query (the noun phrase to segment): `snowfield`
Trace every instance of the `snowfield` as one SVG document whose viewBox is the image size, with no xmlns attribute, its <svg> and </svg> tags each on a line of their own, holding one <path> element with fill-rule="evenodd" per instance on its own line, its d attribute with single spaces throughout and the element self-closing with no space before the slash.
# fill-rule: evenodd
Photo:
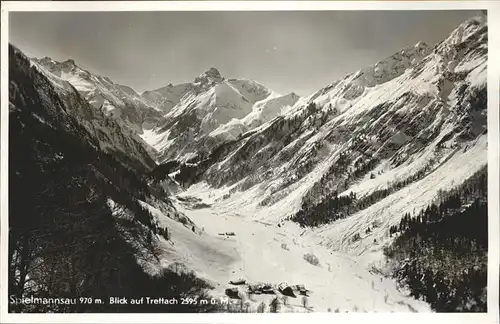
<svg viewBox="0 0 500 324">
<path fill-rule="evenodd" d="M 205 145 L 211 145 L 211 148 L 228 140 L 232 140 L 243 134 L 260 126 L 286 111 L 301 98 L 294 93 L 283 95 L 279 94 L 252 80 L 236 79 L 224 79 L 216 68 L 211 68 L 196 78 L 193 82 L 177 85 L 170 85 L 164 88 L 146 92 L 142 94 L 142 98 L 149 104 L 164 112 L 165 122 L 160 122 L 151 128 L 144 131 L 142 138 L 146 142 L 158 152 L 158 161 L 163 162 L 170 159 L 188 160 L 202 149 L 206 149 Z M 171 135 L 171 129 L 175 129 L 175 134 Z M 205 142 L 217 144 L 206 144 Z"/>
<path fill-rule="evenodd" d="M 179 200 L 175 202 L 176 208 L 188 216 L 202 231 L 194 235 L 191 230 L 157 213 L 167 226 L 172 227 L 172 240 L 176 242 L 175 249 L 167 250 L 164 255 L 168 262 L 181 261 L 200 275 L 216 284 L 215 294 L 224 294 L 224 289 L 231 287 L 228 281 L 242 278 L 250 282 L 301 284 L 312 291 L 308 303 L 316 312 L 335 311 L 382 312 L 431 311 L 427 304 L 408 296 L 408 292 L 399 289 L 394 281 L 385 277 L 378 271 L 384 268 L 383 246 L 391 242 L 388 233 L 389 227 L 398 223 L 403 213 L 423 208 L 437 197 L 438 190 L 446 190 L 458 185 L 487 163 L 486 135 L 479 138 L 474 146 L 465 151 L 456 152 L 434 172 L 364 210 L 346 218 L 316 229 L 303 229 L 290 221 L 280 224 L 265 217 L 267 208 L 255 208 L 248 198 L 246 206 L 241 197 L 221 199 L 227 190 L 211 190 L 205 185 L 192 186 L 178 197 L 195 197 L 211 207 L 196 209 Z M 300 298 L 289 298 L 289 306 L 284 311 L 296 312 L 311 311 L 304 308 Z M 304 254 L 314 254 L 319 260 L 319 266 L 312 265 L 304 260 Z M 250 306 L 256 308 L 263 298 L 269 302 L 273 295 L 259 296 Z M 350 238 L 356 233 L 361 234 L 361 240 L 351 244 Z M 227 232 L 234 232 L 235 236 L 218 235 Z M 367 226 L 373 227 L 371 233 L 365 234 Z"/>
<path fill-rule="evenodd" d="M 382 250 L 391 243 L 389 228 L 399 223 L 403 214 L 418 212 L 434 201 L 441 191 L 448 191 L 458 186 L 487 164 L 486 95 L 487 22 L 479 18 L 464 22 L 445 40 L 432 48 L 421 42 L 406 48 L 371 66 L 350 74 L 304 99 L 293 93 L 281 95 L 252 80 L 224 79 L 214 67 L 200 75 L 193 82 L 173 85 L 139 94 L 104 77 L 92 75 L 69 60 L 61 63 L 45 58 L 35 63 L 61 93 L 72 94 L 74 87 L 98 110 L 121 121 L 116 127 L 122 136 L 122 125 L 131 144 L 116 135 L 101 141 L 127 155 L 152 153 L 158 164 L 173 160 L 182 166 L 168 171 L 170 177 L 183 175 L 169 184 L 177 190 L 170 192 L 175 209 L 194 223 L 172 219 L 152 202 L 140 201 L 141 205 L 149 210 L 160 226 L 168 229 L 170 240 L 158 235 L 160 262 L 146 265 L 151 275 L 173 264 L 181 264 L 214 285 L 213 296 L 224 298 L 226 289 L 235 287 L 228 281 L 242 279 L 251 284 L 258 283 L 303 285 L 312 292 L 304 301 L 303 297 L 291 298 L 282 307 L 281 312 L 431 312 L 430 305 L 412 297 L 384 274 L 388 267 Z M 289 219 L 302 208 L 314 217 L 315 207 L 335 196 L 347 196 L 355 194 L 347 209 L 347 217 L 332 221 L 331 209 L 317 228 L 303 228 Z M 268 306 L 275 294 L 248 296 L 248 311 L 255 312 L 263 300 Z M 318 264 L 306 260 L 306 255 L 317 258 Z M 364 197 L 369 203 L 356 205 Z"/>
<path fill-rule="evenodd" d="M 483 104 L 486 64 L 482 43 L 486 34 L 485 21 L 473 20 L 464 23 L 447 39 L 432 50 L 422 42 L 405 49 L 370 67 L 351 74 L 305 99 L 291 95 L 282 97 L 264 94 L 256 104 L 245 106 L 244 115 L 222 121 L 209 135 L 235 137 L 246 127 L 253 127 L 253 133 L 243 139 L 240 145 L 213 163 L 204 174 L 205 180 L 194 184 L 173 198 L 176 209 L 188 216 L 196 225 L 195 231 L 168 220 L 159 212 L 157 217 L 173 227 L 172 238 L 176 245 L 173 249 L 166 248 L 163 256 L 166 263 L 181 261 L 200 275 L 215 284 L 214 294 L 223 296 L 231 280 L 243 279 L 250 283 L 303 285 L 312 291 L 304 308 L 302 297 L 289 298 L 282 312 L 431 312 L 429 304 L 412 297 L 384 274 L 389 269 L 382 250 L 391 243 L 389 228 L 399 223 L 403 214 L 418 212 L 434 201 L 441 191 L 448 191 L 458 186 L 487 164 L 487 135 L 485 125 L 486 117 Z M 339 197 L 354 193 L 359 198 L 390 188 L 395 182 L 413 178 L 365 208 L 346 217 L 318 227 L 305 229 L 287 220 L 300 209 L 305 197 L 320 201 L 340 187 Z M 368 162 L 376 156 L 374 167 L 347 182 L 342 174 L 335 173 L 341 153 L 354 156 L 347 164 L 345 173 L 358 169 L 356 161 Z M 275 295 L 251 296 L 249 311 L 255 311 L 263 299 L 268 304 Z M 224 89 L 231 90 L 231 102 L 236 102 L 242 87 L 237 83 Z M 166 142 L 152 130 L 147 141 L 158 147 Z M 305 260 L 304 255 L 315 256 L 319 263 L 314 265 Z M 180 113 L 186 107 L 178 106 L 170 113 Z M 283 144 L 283 138 L 291 134 L 295 135 Z M 458 44 L 467 50 L 456 50 Z M 298 119 L 302 128 L 294 126 Z"/>
<path fill-rule="evenodd" d="M 390 243 L 388 233 L 390 226 L 398 224 L 403 214 L 417 212 L 423 209 L 438 197 L 438 191 L 451 189 L 459 185 L 470 177 L 482 167 L 487 164 L 487 134 L 477 138 L 475 145 L 467 150 L 458 151 L 439 167 L 420 181 L 415 182 L 373 205 L 343 220 L 339 220 L 333 225 L 326 225 L 315 233 L 324 239 L 320 242 L 334 250 L 340 251 L 357 256 L 364 260 L 365 264 L 381 258 L 379 245 L 372 245 L 375 239 L 379 244 Z M 361 234 L 361 240 L 349 245 L 349 239 L 356 233 Z M 372 229 L 371 233 L 365 235 L 365 230 L 370 225 Z M 375 221 L 379 223 L 377 227 L 371 226 Z M 369 256 L 372 252 L 376 255 Z M 385 180 L 380 178 L 380 182 Z"/>
<path fill-rule="evenodd" d="M 159 220 L 159 224 L 163 227 L 167 227 L 172 238 L 170 242 L 161 238 L 162 254 L 163 258 L 161 268 L 166 267 L 170 264 L 175 263 L 183 264 L 190 269 L 193 269 L 198 275 L 211 281 L 217 285 L 227 277 L 227 274 L 233 272 L 233 265 L 241 259 L 240 255 L 236 252 L 236 247 L 229 244 L 225 244 L 223 238 L 215 236 L 202 234 L 198 228 L 198 235 L 193 233 L 191 227 L 182 224 L 166 216 L 158 209 L 144 202 L 140 202 L 144 207 L 148 208 L 151 213 Z"/>
<path fill-rule="evenodd" d="M 176 262 L 181 262 L 201 276 L 216 285 L 212 295 L 223 297 L 225 289 L 232 287 L 228 281 L 242 278 L 251 283 L 269 283 L 277 285 L 283 282 L 290 284 L 302 284 L 312 292 L 308 300 L 309 310 L 303 307 L 301 298 L 288 298 L 288 306 L 284 306 L 283 311 L 292 312 L 305 312 L 309 311 L 322 312 L 332 311 L 347 312 L 408 312 L 412 311 L 427 312 L 431 310 L 426 303 L 409 298 L 406 292 L 398 290 L 395 283 L 370 270 L 359 263 L 356 257 L 331 251 L 317 243 L 310 235 L 300 236 L 303 230 L 293 224 L 280 227 L 257 220 L 250 215 L 240 215 L 236 209 L 233 214 L 217 207 L 198 209 L 191 209 L 178 201 L 174 204 L 178 210 L 186 214 L 201 229 L 194 233 L 183 225 L 168 218 L 152 206 L 148 206 L 164 225 L 169 227 L 175 246 L 165 242 L 164 255 L 164 266 Z M 255 311 L 261 301 L 270 302 L 274 295 L 257 295 L 249 310 Z M 304 260 L 304 254 L 313 253 L 319 260 L 319 265 L 315 266 Z M 235 236 L 218 235 L 227 232 L 234 232 Z"/>
</svg>

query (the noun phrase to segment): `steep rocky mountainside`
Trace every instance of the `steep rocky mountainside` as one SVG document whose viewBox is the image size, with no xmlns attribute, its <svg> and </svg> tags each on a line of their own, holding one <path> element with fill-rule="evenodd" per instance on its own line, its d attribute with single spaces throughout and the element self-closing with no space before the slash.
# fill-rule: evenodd
<svg viewBox="0 0 500 324">
<path fill-rule="evenodd" d="M 377 289 L 375 275 L 390 276 L 410 290 L 413 301 L 402 299 L 412 311 L 426 311 L 416 300 L 426 302 L 434 311 L 485 311 L 487 250 L 483 234 L 487 231 L 487 189 L 486 185 L 487 153 L 487 49 L 488 27 L 484 16 L 464 21 L 444 40 L 433 47 L 420 43 L 396 53 L 372 66 L 350 74 L 318 91 L 308 98 L 302 98 L 273 119 L 188 160 L 171 160 L 155 169 L 153 177 L 171 184 L 172 177 L 186 189 L 178 195 L 176 205 L 197 222 L 217 233 L 227 228 L 237 231 L 242 245 L 244 261 L 235 271 L 241 277 L 264 280 L 295 281 L 299 279 L 318 293 L 310 299 L 322 308 L 342 304 L 341 308 L 356 309 L 364 299 L 350 291 L 353 285 L 372 285 L 363 289 L 363 296 L 369 292 L 365 309 L 380 309 L 372 304 L 379 301 L 383 306 L 400 304 L 402 296 L 392 296 L 398 301 L 388 302 L 388 282 Z M 291 256 L 302 253 L 318 255 L 319 262 L 328 266 L 324 273 L 304 267 Z M 325 290 L 325 279 L 343 291 L 340 296 Z M 202 207 L 194 208 L 185 205 L 187 199 L 197 200 Z M 259 269 L 245 265 L 259 261 Z M 256 231 L 270 235 L 253 236 Z M 315 280 L 315 276 L 322 277 L 322 284 Z M 267 262 L 261 262 L 263 250 Z M 287 274 L 291 268 L 300 270 Z"/>
<path fill-rule="evenodd" d="M 32 60 L 43 67 L 59 79 L 69 82 L 94 108 L 100 110 L 105 114 L 119 121 L 138 134 L 142 134 L 143 130 L 153 127 L 162 117 L 162 112 L 144 102 L 141 96 L 129 87 L 115 83 L 107 77 L 93 74 L 76 64 L 74 60 L 69 60 L 62 62 L 58 62 L 48 57 L 40 59 L 33 58 Z"/>
<path fill-rule="evenodd" d="M 104 299 L 114 295 L 128 296 L 140 293 L 143 288 L 150 297 L 156 294 L 179 297 L 178 287 L 171 284 L 185 279 L 182 291 L 202 292 L 207 285 L 194 276 L 171 272 L 160 264 L 159 252 L 167 244 L 164 226 L 145 206 L 154 206 L 173 224 L 191 226 L 192 222 L 184 215 L 176 211 L 166 193 L 161 189 L 147 183 L 147 175 L 153 163 L 147 152 L 124 128 L 89 105 L 69 83 L 55 78 L 30 60 L 15 47 L 9 46 L 9 294 L 12 298 L 53 296 L 73 298 L 77 296 L 91 296 Z M 67 305 L 10 303 L 10 312 L 60 312 L 123 311 L 115 305 L 96 306 L 91 304 Z M 178 308 L 187 311 L 189 307 Z"/>
<path fill-rule="evenodd" d="M 129 119 L 125 117 L 116 118 L 116 116 L 111 116 L 104 110 L 96 108 L 98 97 L 108 102 L 101 96 L 99 88 L 92 88 L 89 82 L 84 85 L 89 87 L 82 91 L 82 85 L 75 81 L 77 75 L 82 74 L 92 80 L 96 80 L 96 84 L 99 84 L 96 77 L 77 67 L 72 61 L 68 62 L 58 63 L 46 58 L 41 60 L 30 60 L 31 68 L 43 75 L 33 74 L 46 82 L 48 82 L 61 100 L 61 104 L 64 108 L 63 112 L 72 118 L 74 118 L 94 136 L 92 143 L 97 140 L 94 145 L 98 148 L 115 156 L 129 164 L 132 163 L 138 167 L 149 169 L 157 166 L 150 155 L 150 149 L 127 123 Z M 107 79 L 100 77 L 100 81 Z M 120 110 L 116 106 L 113 110 Z M 111 94 L 108 98 L 112 100 Z"/>
<path fill-rule="evenodd" d="M 290 311 L 376 311 L 403 311 L 454 310 L 481 311 L 485 307 L 487 179 L 487 50 L 488 27 L 485 16 L 465 21 L 444 40 L 433 47 L 420 42 L 328 85 L 304 99 L 293 93 L 280 95 L 253 80 L 226 79 L 213 67 L 190 82 L 139 93 L 92 74 L 70 61 L 56 62 L 48 58 L 30 60 L 14 47 L 10 47 L 9 121 L 10 135 L 9 203 L 11 291 L 18 296 L 28 293 L 105 296 L 115 295 L 180 296 L 203 296 L 206 289 L 225 297 L 228 281 L 243 278 L 249 287 L 254 282 L 303 284 L 314 293 L 302 302 L 291 297 L 283 307 Z M 265 294 L 243 303 L 248 311 L 279 299 Z M 211 283 L 181 274 L 187 267 Z M 411 295 L 398 289 L 397 282 L 411 288 Z M 189 309 L 180 307 L 171 311 L 203 311 L 200 307 Z M 436 257 L 436 250 L 447 255 L 446 263 Z M 237 298 L 246 298 L 241 286 Z M 147 307 L 139 310 L 166 311 Z"/>
<path fill-rule="evenodd" d="M 185 161 L 198 155 L 210 152 L 216 147 L 226 141 L 238 138 L 242 134 L 257 127 L 281 114 L 282 110 L 293 105 L 299 100 L 299 96 L 293 93 L 282 96 L 252 80 L 226 79 L 222 77 L 217 69 L 212 68 L 196 78 L 193 82 L 179 85 L 172 85 L 156 90 L 146 92 L 142 94 L 146 101 L 167 113 L 164 121 L 145 133 L 142 137 L 158 151 L 158 161 L 163 162 L 168 160 L 177 159 Z"/>
<path fill-rule="evenodd" d="M 146 142 L 145 148 L 155 160 L 162 161 L 173 159 L 181 159 L 186 160 L 203 152 L 208 152 L 227 140 L 236 138 L 242 134 L 272 119 L 297 102 L 300 97 L 293 93 L 282 96 L 252 80 L 224 79 L 216 68 L 211 68 L 196 78 L 192 82 L 175 85 L 170 84 L 162 88 L 145 92 L 139 95 L 132 88 L 115 83 L 107 77 L 93 74 L 81 67 L 72 59 L 60 63 L 48 57 L 39 59 L 33 58 L 33 63 L 42 68 L 44 73 L 51 73 L 47 76 L 57 84 L 69 83 L 96 110 L 112 119 L 125 129 L 126 135 L 133 137 L 140 142 Z M 68 87 L 63 85 L 59 88 Z"/>
<path fill-rule="evenodd" d="M 472 150 L 477 154 L 478 164 L 470 169 L 462 169 L 464 178 L 473 173 L 486 162 L 486 82 L 487 24 L 479 18 L 465 21 L 444 41 L 431 48 L 422 43 L 406 48 L 373 66 L 351 74 L 303 100 L 299 100 L 289 111 L 231 141 L 227 141 L 207 154 L 192 159 L 180 168 L 176 178 L 188 184 L 202 180 L 214 188 L 226 188 L 226 196 L 243 191 L 248 195 L 244 205 L 274 220 L 293 217 L 301 209 L 308 210 L 298 218 L 310 218 L 315 208 L 336 195 L 343 196 L 355 195 L 358 201 L 365 199 L 362 204 L 355 206 L 350 203 L 334 213 L 353 213 L 383 198 L 382 191 L 395 192 L 410 183 L 423 179 L 437 170 L 444 170 L 447 162 Z M 321 224 L 325 220 L 317 220 L 314 224 Z"/>
</svg>

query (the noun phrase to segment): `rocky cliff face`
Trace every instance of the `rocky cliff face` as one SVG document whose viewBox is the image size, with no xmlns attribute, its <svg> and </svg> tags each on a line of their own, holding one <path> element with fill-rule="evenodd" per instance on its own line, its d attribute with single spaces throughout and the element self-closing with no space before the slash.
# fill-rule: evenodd
<svg viewBox="0 0 500 324">
<path fill-rule="evenodd" d="M 275 281 L 301 280 L 312 286 L 322 311 L 340 303 L 358 312 L 359 293 L 333 295 L 323 279 L 332 278 L 346 290 L 354 284 L 360 284 L 360 291 L 374 296 L 362 309 L 414 309 L 398 289 L 372 272 L 401 217 L 423 210 L 438 197 L 471 179 L 461 190 L 486 194 L 487 136 L 487 23 L 482 17 L 464 22 L 446 39 L 433 47 L 421 43 L 408 47 L 369 67 L 356 71 L 302 99 L 294 93 L 280 95 L 253 80 L 226 79 L 213 67 L 189 83 L 168 86 L 138 95 L 133 89 L 92 74 L 77 66 L 75 61 L 55 62 L 49 58 L 30 60 L 14 47 L 10 47 L 9 122 L 10 131 L 9 220 L 14 241 L 9 254 L 13 265 L 10 274 L 14 279 L 25 264 L 42 268 L 27 275 L 50 293 L 111 294 L 149 292 L 180 294 L 168 275 L 152 282 L 149 274 L 157 274 L 169 262 L 178 260 L 220 284 L 220 290 L 235 274 L 268 279 L 271 272 Z M 302 266 L 303 256 L 319 251 L 320 267 Z M 219 233 L 238 230 L 234 240 L 219 240 Z M 26 262 L 15 254 L 27 250 L 37 257 Z M 57 286 L 52 286 L 52 277 L 72 273 Z M 16 295 L 23 295 L 26 284 L 16 280 Z M 248 266 L 262 259 L 264 249 L 266 262 L 260 267 Z M 484 231 L 485 208 L 477 228 Z M 292 274 L 286 271 L 290 265 L 301 270 Z M 64 252 L 52 255 L 52 246 Z M 173 234 L 175 246 L 166 241 Z M 31 235 L 44 229 L 47 235 Z M 51 259 L 47 266 L 39 260 Z M 192 293 L 192 286 L 181 291 Z"/>
<path fill-rule="evenodd" d="M 131 88 L 123 85 L 117 84 L 107 77 L 93 74 L 79 66 L 74 60 L 69 60 L 62 62 L 55 61 L 50 58 L 46 57 L 41 59 L 31 59 L 56 77 L 71 84 L 88 102 L 92 106 L 96 109 L 113 118 L 137 134 L 142 134 L 143 130 L 151 128 L 154 125 L 162 118 L 162 113 L 144 101 L 142 97 Z"/>
<path fill-rule="evenodd" d="M 58 97 L 62 106 L 61 114 L 73 118 L 89 132 L 92 137 L 89 141 L 99 149 L 119 157 L 124 163 L 133 165 L 138 168 L 149 170 L 156 165 L 150 154 L 150 150 L 136 133 L 139 124 L 130 125 L 131 119 L 123 116 L 119 118 L 103 109 L 95 108 L 99 103 L 100 98 L 111 104 L 112 99 L 116 104 L 119 100 L 108 92 L 104 95 L 109 99 L 103 99 L 103 88 L 99 88 L 102 84 L 113 85 L 108 79 L 102 77 L 98 78 L 77 67 L 72 60 L 60 63 L 55 62 L 48 58 L 30 61 L 33 77 L 40 80 L 41 84 L 47 84 Z M 110 111 L 119 110 L 125 115 L 126 105 L 124 101 L 120 101 L 124 106 L 113 106 Z M 13 49 L 18 57 L 23 57 L 23 53 Z M 133 111 L 139 108 L 135 106 L 127 106 Z M 96 81 L 95 85 L 84 80 Z M 127 89 L 125 86 L 120 88 Z"/>
<path fill-rule="evenodd" d="M 165 121 L 143 135 L 143 139 L 154 147 L 158 152 L 158 160 L 162 162 L 174 159 L 187 160 L 209 152 L 219 145 L 228 140 L 234 140 L 244 133 L 255 128 L 279 115 L 283 109 L 296 103 L 300 97 L 295 94 L 290 94 L 282 96 L 273 92 L 257 82 L 249 80 L 227 79 L 223 78 L 217 69 L 212 68 L 199 76 L 191 83 L 165 87 L 154 91 L 144 93 L 143 97 L 151 103 L 166 112 Z"/>
</svg>

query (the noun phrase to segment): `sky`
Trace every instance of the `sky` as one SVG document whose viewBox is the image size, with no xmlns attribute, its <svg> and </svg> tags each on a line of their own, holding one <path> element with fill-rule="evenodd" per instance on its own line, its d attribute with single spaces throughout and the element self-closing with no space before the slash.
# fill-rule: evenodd
<svg viewBox="0 0 500 324">
<path fill-rule="evenodd" d="M 109 77 L 115 82 L 129 86 L 139 92 L 156 89 L 167 85 L 188 82 L 212 67 L 216 67 L 224 77 L 256 80 L 275 91 L 284 94 L 294 92 L 304 97 L 350 73 L 377 62 L 407 46 L 411 46 L 422 40 L 432 46 L 442 40 L 463 21 L 478 13 L 474 11 L 362 11 L 200 12 L 157 12 L 11 12 L 9 18 L 9 41 L 30 56 L 43 57 L 48 56 L 60 62 L 72 58 L 79 65 L 93 73 Z"/>
</svg>

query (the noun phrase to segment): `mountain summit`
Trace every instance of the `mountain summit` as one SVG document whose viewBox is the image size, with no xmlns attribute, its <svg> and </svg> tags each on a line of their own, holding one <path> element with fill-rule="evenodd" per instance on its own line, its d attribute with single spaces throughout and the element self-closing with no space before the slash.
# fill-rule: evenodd
<svg viewBox="0 0 500 324">
<path fill-rule="evenodd" d="M 221 75 L 219 71 L 214 67 L 213 67 L 206 71 L 196 78 L 195 77 L 194 83 L 209 84 L 214 84 L 222 82 L 224 79 Z"/>
<path fill-rule="evenodd" d="M 449 37 L 432 48 L 421 42 L 405 48 L 372 65 L 349 74 L 304 99 L 293 93 L 281 95 L 253 80 L 223 78 L 214 67 L 191 81 L 137 94 L 133 89 L 89 72 L 70 61 L 30 60 L 14 47 L 9 47 L 9 148 L 9 192 L 9 291 L 19 300 L 25 296 L 145 296 L 188 299 L 237 298 L 245 303 L 227 303 L 221 311 L 254 312 L 272 311 L 371 312 L 486 311 L 488 235 L 487 162 L 487 77 L 488 27 L 484 18 L 463 22 Z M 11 303 L 12 311 L 91 311 L 108 312 L 133 310 L 106 303 L 72 306 Z M 131 305 L 135 311 L 205 312 L 219 305 L 189 305 Z M 155 162 L 147 149 L 155 150 Z"/>
<path fill-rule="evenodd" d="M 302 210 L 299 218 L 316 225 L 323 221 L 314 220 L 319 214 L 315 207 L 327 202 L 334 193 L 347 195 L 351 192 L 359 197 L 367 197 L 381 190 L 393 190 L 390 184 L 405 179 L 423 179 L 420 188 L 431 188 L 433 192 L 440 189 L 429 182 L 431 178 L 421 178 L 433 169 L 433 176 L 443 177 L 442 187 L 450 186 L 453 179 L 466 179 L 486 163 L 486 96 L 487 26 L 474 20 L 463 22 L 452 34 L 453 44 L 444 41 L 431 48 L 424 43 L 407 47 L 374 65 L 350 74 L 315 93 L 311 97 L 297 100 L 290 108 L 238 138 L 224 147 L 223 154 L 203 164 L 205 169 L 196 172 L 210 186 L 234 191 L 251 189 L 252 197 L 245 200 L 250 204 L 259 200 L 257 214 L 268 220 L 275 214 L 277 222 Z M 474 159 L 478 164 L 469 168 L 461 168 L 452 178 L 446 177 L 446 165 L 466 163 L 467 159 Z M 332 232 L 326 236 L 341 247 L 352 248 L 332 226 Z M 178 149 L 165 146 L 165 156 L 174 157 Z M 387 215 L 387 223 L 400 221 Z M 378 240 L 383 239 L 383 232 L 379 232 Z"/>
<path fill-rule="evenodd" d="M 52 75 L 52 79 L 56 78 L 60 82 L 64 81 L 70 84 L 95 108 L 103 111 L 108 115 L 112 116 L 119 122 L 125 125 L 136 133 L 141 134 L 145 128 L 155 124 L 162 118 L 160 112 L 142 99 L 132 88 L 117 84 L 107 77 L 93 74 L 79 66 L 73 59 L 69 59 L 63 62 L 58 62 L 48 57 L 40 59 L 31 59 L 44 70 Z"/>
<path fill-rule="evenodd" d="M 191 83 L 172 85 L 143 93 L 143 98 L 156 107 L 166 112 L 165 121 L 144 134 L 143 139 L 158 151 L 158 161 L 162 162 L 171 159 L 188 159 L 196 155 L 206 153 L 228 140 L 232 140 L 274 118 L 298 101 L 299 97 L 294 94 L 283 96 L 269 89 L 256 81 L 243 79 L 225 79 L 216 68 L 211 68 L 199 76 Z"/>
</svg>

